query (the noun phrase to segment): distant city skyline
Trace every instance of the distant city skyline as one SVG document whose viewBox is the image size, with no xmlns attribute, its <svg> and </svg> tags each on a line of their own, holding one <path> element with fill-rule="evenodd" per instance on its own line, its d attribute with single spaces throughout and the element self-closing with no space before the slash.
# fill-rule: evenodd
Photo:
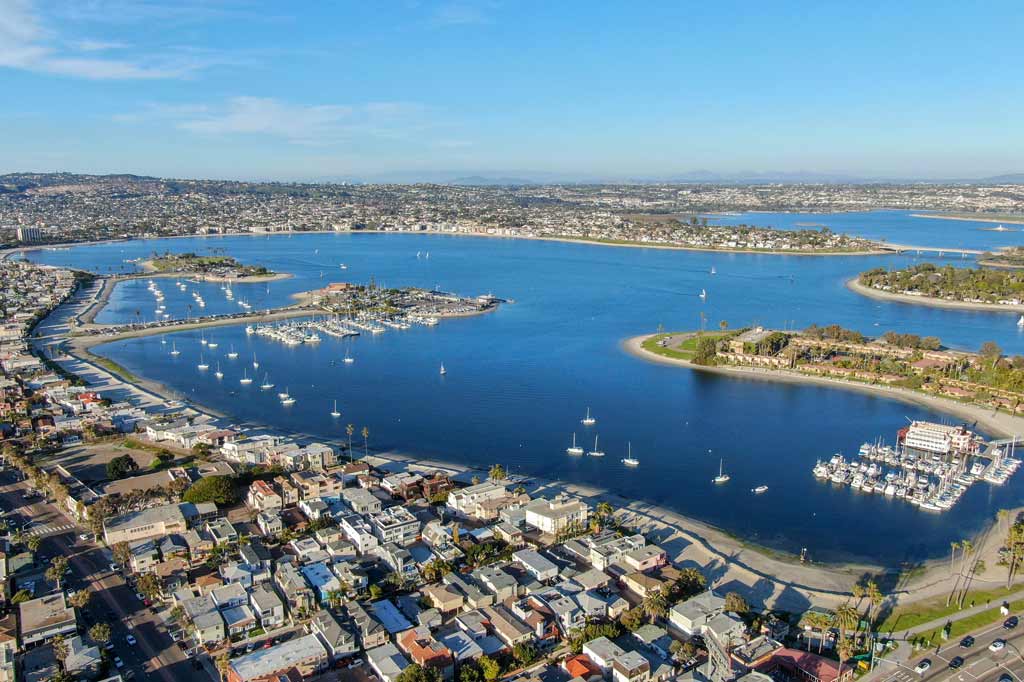
<svg viewBox="0 0 1024 682">
<path fill-rule="evenodd" d="M 1024 172 L 1024 130 L 1019 123 L 1024 93 L 1014 86 L 1024 65 L 1024 50 L 1016 46 L 1024 24 L 1024 6 L 1001 0 L 977 6 L 912 1 L 868 7 L 841 4 L 649 3 L 639 8 L 615 4 L 482 1 L 309 4 L 301 3 L 94 0 L 77 4 L 0 0 L 0 86 L 7 95 L 0 117 L 0 172 L 130 173 L 170 177 L 302 180 L 453 181 L 478 178 L 483 181 L 858 180 L 971 180 Z"/>
</svg>

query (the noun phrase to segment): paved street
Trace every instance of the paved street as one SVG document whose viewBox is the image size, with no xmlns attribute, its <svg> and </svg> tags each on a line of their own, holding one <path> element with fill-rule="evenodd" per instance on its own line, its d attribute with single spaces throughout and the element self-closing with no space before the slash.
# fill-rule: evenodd
<svg viewBox="0 0 1024 682">
<path fill-rule="evenodd" d="M 10 523 L 20 526 L 31 524 L 26 533 L 40 536 L 42 540 L 37 554 L 39 558 L 61 555 L 68 556 L 71 572 L 64 587 L 68 589 L 90 589 L 94 596 L 82 616 L 81 624 L 86 631 L 94 622 L 105 622 L 111 625 L 114 648 L 110 655 L 120 657 L 125 663 L 120 673 L 134 672 L 136 680 L 149 680 L 205 682 L 209 677 L 209 669 L 198 670 L 172 640 L 158 617 L 143 605 L 121 575 L 110 572 L 110 553 L 93 543 L 79 540 L 78 530 L 50 504 L 38 497 L 25 501 L 26 483 L 16 481 L 17 474 L 9 469 L 0 472 L 0 504 Z M 129 645 L 125 639 L 130 633 L 139 640 L 135 646 Z"/>
<path fill-rule="evenodd" d="M 1021 654 L 1024 643 L 1024 625 L 1012 630 L 1004 629 L 1001 621 L 975 634 L 975 643 L 969 648 L 961 647 L 958 639 L 944 643 L 937 654 L 934 647 L 929 650 L 920 652 L 905 663 L 884 659 L 876 665 L 873 682 L 970 682 L 974 680 L 987 680 L 994 682 L 1003 674 L 1009 674 L 1014 682 L 1024 681 L 1024 659 Z M 923 674 L 919 674 L 913 669 L 924 659 L 931 660 L 931 668 Z M 1006 645 L 1002 651 L 992 652 L 987 648 L 997 639 L 1005 639 Z M 962 665 L 956 669 L 950 669 L 950 663 L 956 656 L 963 657 Z"/>
</svg>

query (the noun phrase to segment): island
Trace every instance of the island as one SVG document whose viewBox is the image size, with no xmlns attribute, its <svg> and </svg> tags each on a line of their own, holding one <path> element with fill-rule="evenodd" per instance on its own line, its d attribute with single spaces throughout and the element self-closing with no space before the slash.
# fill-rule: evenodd
<svg viewBox="0 0 1024 682">
<path fill-rule="evenodd" d="M 874 339 L 834 324 L 822 327 L 815 324 L 802 331 L 785 331 L 756 327 L 728 330 L 659 333 L 632 338 L 624 343 L 626 351 L 645 359 L 707 371 L 792 382 L 819 383 L 878 393 L 921 404 L 982 424 L 989 432 L 1003 434 L 1021 433 L 1024 418 L 1024 357 L 1005 358 L 995 342 L 986 342 L 977 353 L 943 348 L 940 339 L 890 331 Z"/>
<path fill-rule="evenodd" d="M 1008 247 L 993 253 L 986 253 L 981 255 L 978 260 L 979 265 L 998 268 L 1024 268 L 1024 247 Z"/>
<path fill-rule="evenodd" d="M 263 266 L 242 264 L 233 257 L 224 255 L 207 255 L 203 256 L 190 252 L 177 254 L 168 252 L 151 258 L 140 263 L 143 270 L 148 273 L 194 275 L 206 281 L 217 282 L 267 282 L 288 278 L 292 275 L 281 273 L 276 273 Z"/>
<path fill-rule="evenodd" d="M 862 294 L 883 299 L 945 307 L 971 308 L 981 310 L 1024 310 L 1024 273 L 1012 271 L 1015 266 L 1008 266 L 1008 270 L 977 268 L 958 268 L 950 265 L 940 266 L 930 263 L 922 263 L 898 270 L 874 269 L 862 273 L 849 283 L 850 288 Z M 1024 265 L 1024 255 L 1008 254 L 1007 258 L 1021 258 Z"/>
</svg>

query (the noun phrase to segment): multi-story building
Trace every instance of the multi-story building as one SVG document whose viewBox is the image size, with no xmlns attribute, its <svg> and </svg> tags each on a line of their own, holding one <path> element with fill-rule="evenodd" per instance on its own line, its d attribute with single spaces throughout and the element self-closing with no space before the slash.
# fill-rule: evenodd
<svg viewBox="0 0 1024 682">
<path fill-rule="evenodd" d="M 227 677 L 228 682 L 253 682 L 257 680 L 273 679 L 283 676 L 288 679 L 287 673 L 294 668 L 303 678 L 312 676 L 326 669 L 329 661 L 328 652 L 316 635 L 310 634 L 305 636 L 290 640 L 265 649 L 261 649 L 232 660 L 229 665 Z"/>
<path fill-rule="evenodd" d="M 163 505 L 111 518 L 104 520 L 104 539 L 108 546 L 121 542 L 131 542 L 164 536 L 176 533 L 185 533 L 187 526 L 185 518 L 178 505 Z"/>
<path fill-rule="evenodd" d="M 256 480 L 250 486 L 247 494 L 246 501 L 247 505 L 260 512 L 272 512 L 279 511 L 283 506 L 283 501 L 280 495 L 274 490 L 270 484 L 262 480 Z"/>
<path fill-rule="evenodd" d="M 585 528 L 589 514 L 589 506 L 581 500 L 559 496 L 552 500 L 540 498 L 531 501 L 524 506 L 526 524 L 543 532 L 550 535 L 557 535 L 571 528 Z"/>
<path fill-rule="evenodd" d="M 392 543 L 402 546 L 409 545 L 416 541 L 420 532 L 420 523 L 408 509 L 402 506 L 394 506 L 369 515 L 369 520 L 374 532 L 381 544 Z"/>
</svg>

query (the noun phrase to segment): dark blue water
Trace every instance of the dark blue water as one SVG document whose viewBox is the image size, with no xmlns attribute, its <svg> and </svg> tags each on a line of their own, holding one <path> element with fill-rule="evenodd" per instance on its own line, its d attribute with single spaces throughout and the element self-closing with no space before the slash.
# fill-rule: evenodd
<svg viewBox="0 0 1024 682">
<path fill-rule="evenodd" d="M 797 327 L 836 322 L 874 335 L 888 329 L 938 335 L 949 345 L 969 349 L 993 339 L 1011 354 L 1024 352 L 1013 314 L 952 311 L 874 301 L 848 291 L 843 283 L 859 271 L 879 265 L 901 266 L 911 261 L 903 257 L 801 257 L 683 252 L 527 241 L 411 235 L 322 235 L 170 240 L 103 245 L 34 254 L 33 259 L 102 271 L 157 248 L 181 251 L 221 247 L 241 260 L 296 274 L 296 278 L 267 285 L 234 286 L 235 293 L 263 307 L 288 303 L 290 293 L 344 280 L 439 287 L 468 295 L 490 291 L 517 301 L 491 314 L 343 342 L 326 337 L 320 345 L 288 348 L 235 327 L 206 331 L 221 344 L 204 359 L 221 364 L 226 376 L 221 382 L 195 368 L 202 348 L 198 332 L 171 335 L 182 354 L 172 359 L 156 336 L 102 346 L 101 351 L 131 369 L 238 418 L 343 441 L 345 424 L 369 427 L 371 449 L 391 449 L 478 465 L 500 462 L 516 472 L 600 485 L 624 496 L 659 503 L 769 546 L 792 551 L 805 547 L 818 560 L 860 559 L 886 563 L 945 554 L 949 542 L 979 530 L 997 510 L 1024 502 L 1024 489 L 1018 479 L 1001 488 L 977 484 L 951 512 L 935 516 L 900 502 L 819 484 L 809 474 L 815 460 L 882 435 L 891 440 L 906 418 L 941 420 L 943 416 L 915 406 L 842 390 L 721 377 L 645 363 L 623 353 L 618 344 L 625 337 L 656 330 L 697 328 L 703 311 L 709 326 L 757 324 Z M 139 301 L 153 302 L 143 285 L 119 287 L 109 319 L 130 319 Z M 586 448 L 598 433 L 607 457 L 572 459 L 563 454 L 575 430 Z M 255 351 L 262 363 L 253 386 L 243 387 L 237 381 Z M 733 480 L 723 487 L 710 484 L 722 456 Z M 632 471 L 619 463 L 629 440 L 642 466 Z M 285 385 L 299 402 L 284 409 L 275 395 Z M 588 430 L 578 422 L 589 405 L 599 422 Z M 278 387 L 268 394 L 257 388 L 265 370 Z M 335 398 L 344 416 L 337 421 L 328 416 Z M 348 347 L 357 361 L 350 366 L 339 362 Z M 224 357 L 232 343 L 241 355 L 234 362 Z M 756 497 L 749 490 L 764 483 L 770 490 Z M 210 285 L 207 312 L 220 288 Z M 702 287 L 709 291 L 706 304 L 696 296 Z M 169 299 L 173 281 L 161 285 Z M 442 360 L 449 374 L 437 373 Z"/>
</svg>

